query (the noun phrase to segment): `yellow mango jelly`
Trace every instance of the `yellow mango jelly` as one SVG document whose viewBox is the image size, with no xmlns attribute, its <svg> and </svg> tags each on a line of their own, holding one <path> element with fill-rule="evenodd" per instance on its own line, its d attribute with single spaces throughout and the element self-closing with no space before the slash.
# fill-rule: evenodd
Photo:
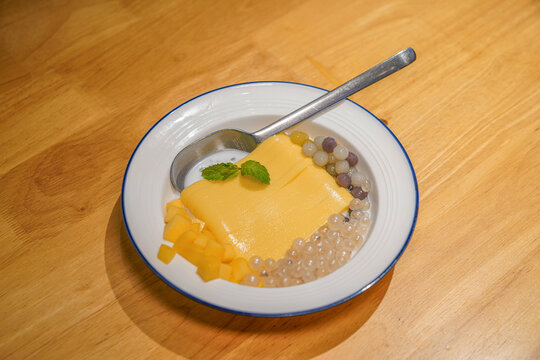
<svg viewBox="0 0 540 360">
<path fill-rule="evenodd" d="M 323 169 L 314 165 L 312 159 L 303 155 L 298 145 L 292 144 L 289 138 L 282 133 L 271 137 L 263 142 L 250 154 L 238 163 L 238 165 L 248 160 L 256 160 L 266 167 L 270 175 L 270 184 L 266 185 L 251 177 L 241 175 L 225 181 L 215 181 L 201 180 L 184 189 L 181 194 L 181 201 L 196 217 L 204 222 L 220 243 L 234 245 L 236 254 L 247 259 L 255 255 L 265 258 L 271 257 L 277 259 L 282 258 L 297 237 L 307 238 L 320 226 L 324 224 L 330 214 L 341 212 L 347 208 L 352 198 L 348 190 L 337 185 L 334 178 Z"/>
</svg>

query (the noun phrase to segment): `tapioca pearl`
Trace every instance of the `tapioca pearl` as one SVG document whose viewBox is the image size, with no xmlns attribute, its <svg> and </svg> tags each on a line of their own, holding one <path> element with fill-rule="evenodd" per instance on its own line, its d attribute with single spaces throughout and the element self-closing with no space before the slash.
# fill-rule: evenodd
<svg viewBox="0 0 540 360">
<path fill-rule="evenodd" d="M 371 205 L 370 204 L 369 200 L 367 199 L 366 199 L 362 201 L 361 207 L 360 209 L 364 211 L 365 211 L 369 210 Z"/>
<path fill-rule="evenodd" d="M 361 205 L 361 200 L 356 198 L 353 198 L 350 203 L 349 205 L 349 209 L 353 211 L 358 210 L 360 209 Z"/>
<path fill-rule="evenodd" d="M 326 163 L 331 164 L 335 164 L 335 163 L 337 160 L 333 154 L 334 153 L 329 153 L 328 156 L 328 162 Z"/>
<path fill-rule="evenodd" d="M 324 136 L 318 136 L 314 138 L 314 143 L 319 151 L 323 149 L 323 145 L 322 145 L 325 138 Z"/>
<path fill-rule="evenodd" d="M 306 283 L 312 281 L 316 279 L 316 277 L 313 271 L 305 271 L 302 277 L 302 280 Z"/>
<path fill-rule="evenodd" d="M 361 182 L 360 186 L 364 192 L 365 190 L 366 194 L 367 192 L 371 191 L 371 182 L 366 178 Z"/>
<path fill-rule="evenodd" d="M 288 266 L 279 266 L 273 271 L 272 272 L 272 276 L 280 277 L 289 276 L 289 272 L 290 270 Z"/>
<path fill-rule="evenodd" d="M 355 234 L 352 236 L 360 235 L 364 235 L 363 228 L 362 228 L 360 223 L 358 223 L 358 224 L 355 228 Z"/>
<path fill-rule="evenodd" d="M 286 276 L 287 276 L 287 271 L 284 267 L 280 267 L 278 266 L 277 268 L 272 271 L 271 271 L 270 275 L 276 277 L 276 278 L 280 278 Z"/>
<path fill-rule="evenodd" d="M 359 172 L 355 172 L 351 177 L 351 184 L 354 186 L 361 186 L 362 182 L 367 179 L 363 174 Z"/>
<path fill-rule="evenodd" d="M 305 142 L 309 140 L 309 136 L 305 133 L 300 131 L 293 131 L 290 136 L 291 141 L 295 144 L 302 146 Z"/>
<path fill-rule="evenodd" d="M 252 256 L 249 260 L 249 265 L 251 268 L 252 269 L 258 271 L 256 270 L 261 270 L 263 267 L 263 260 L 258 256 Z"/>
<path fill-rule="evenodd" d="M 333 230 L 331 230 L 328 234 L 327 239 L 332 243 L 330 244 L 334 244 L 335 240 L 339 238 L 340 236 L 340 235 L 339 231 Z"/>
<path fill-rule="evenodd" d="M 340 236 L 339 236 L 333 240 L 334 244 L 334 248 L 337 249 L 341 248 L 342 245 L 344 241 L 343 235 L 342 237 L 340 233 Z"/>
<path fill-rule="evenodd" d="M 296 238 L 293 242 L 293 249 L 300 250 L 304 244 L 304 239 L 300 238 Z"/>
<path fill-rule="evenodd" d="M 361 200 L 363 200 L 367 197 L 368 193 L 364 191 L 361 187 L 357 187 L 355 186 L 350 191 L 352 196 Z"/>
<path fill-rule="evenodd" d="M 299 257 L 300 255 L 298 250 L 294 248 L 289 248 L 286 253 L 287 257 L 292 258 L 290 259 L 295 259 Z"/>
<path fill-rule="evenodd" d="M 302 153 L 306 156 L 311 157 L 317 152 L 317 148 L 315 144 L 311 142 L 307 141 L 302 146 Z"/>
<path fill-rule="evenodd" d="M 354 223 L 345 223 L 345 225 L 342 230 L 341 233 L 342 231 L 343 236 L 347 237 L 351 236 L 354 232 L 355 227 Z"/>
<path fill-rule="evenodd" d="M 329 229 L 327 225 L 325 225 L 321 226 L 318 230 L 318 232 L 322 235 L 326 235 L 328 233 Z"/>
<path fill-rule="evenodd" d="M 334 249 L 328 249 L 325 255 L 325 258 L 327 262 L 327 265 L 330 260 L 335 258 L 336 250 Z"/>
<path fill-rule="evenodd" d="M 356 154 L 352 152 L 349 152 L 347 157 L 346 159 L 351 167 L 355 166 L 358 162 L 358 158 Z"/>
<path fill-rule="evenodd" d="M 344 257 L 337 257 L 336 260 L 338 264 L 338 267 L 342 266 L 348 262 L 348 259 Z"/>
<path fill-rule="evenodd" d="M 347 161 L 343 160 L 338 160 L 340 161 L 336 161 L 335 165 L 335 169 L 336 173 L 341 174 L 347 174 L 349 169 L 349 165 L 348 165 Z"/>
<path fill-rule="evenodd" d="M 333 249 L 334 247 L 333 241 L 326 237 L 323 240 L 323 242 L 322 247 L 323 251 L 328 251 L 329 249 Z"/>
<path fill-rule="evenodd" d="M 316 260 L 316 267 L 318 268 L 322 268 L 326 266 L 326 256 L 324 254 L 320 254 L 315 258 Z"/>
<path fill-rule="evenodd" d="M 314 246 L 319 247 L 322 245 L 322 237 L 320 234 L 316 233 L 310 237 L 310 241 Z"/>
<path fill-rule="evenodd" d="M 351 219 L 358 220 L 359 220 L 364 217 L 364 215 L 362 211 L 358 209 L 351 211 L 351 215 L 350 213 Z"/>
<path fill-rule="evenodd" d="M 338 229 L 340 226 L 340 225 L 344 220 L 343 216 L 340 214 L 334 214 L 330 215 L 327 221 L 327 225 L 329 229 L 334 230 Z"/>
<path fill-rule="evenodd" d="M 315 254 L 318 254 L 325 251 L 325 246 L 324 248 L 322 240 L 315 244 L 314 243 Z"/>
<path fill-rule="evenodd" d="M 311 241 L 311 243 L 315 248 L 316 251 L 318 251 L 323 248 L 323 239 L 324 238 L 320 237 L 316 240 Z"/>
<path fill-rule="evenodd" d="M 315 273 L 317 277 L 317 278 L 321 278 L 329 274 L 331 272 L 325 267 L 322 268 L 317 268 L 317 271 L 316 269 Z"/>
<path fill-rule="evenodd" d="M 358 244 L 356 245 L 363 243 L 364 239 L 363 235 L 361 234 L 356 234 L 352 236 L 352 239 Z"/>
<path fill-rule="evenodd" d="M 343 249 L 337 250 L 336 257 L 343 257 L 347 259 L 347 260 L 350 259 L 352 253 L 351 250 Z"/>
<path fill-rule="evenodd" d="M 358 169 L 354 167 L 351 167 L 350 165 L 349 170 L 347 174 L 351 177 L 352 177 L 352 175 L 358 172 Z M 351 179 L 351 183 L 352 185 L 352 181 Z"/>
<path fill-rule="evenodd" d="M 287 257 L 285 257 L 278 260 L 278 266 L 281 267 L 286 268 L 291 266 L 294 262 L 293 260 Z"/>
<path fill-rule="evenodd" d="M 347 226 L 349 223 L 350 219 L 346 217 L 342 216 L 343 221 L 339 223 L 337 230 L 341 232 L 343 236 L 343 231 Z"/>
<path fill-rule="evenodd" d="M 248 274 L 242 279 L 241 283 L 242 285 L 253 286 L 258 286 L 259 280 L 259 279 L 256 275 L 252 274 Z"/>
<path fill-rule="evenodd" d="M 276 278 L 270 276 L 265 278 L 264 278 L 262 282 L 264 288 L 265 287 L 272 288 L 277 286 L 277 283 Z"/>
<path fill-rule="evenodd" d="M 267 258 L 268 259 L 265 259 L 264 264 L 265 270 L 266 268 L 269 272 L 270 271 L 274 270 L 277 266 L 277 262 L 272 258 Z"/>
<path fill-rule="evenodd" d="M 327 267 L 330 271 L 333 271 L 340 267 L 340 265 L 335 257 L 333 258 L 328 260 Z"/>
<path fill-rule="evenodd" d="M 346 188 L 348 188 L 351 184 L 350 176 L 347 174 L 342 173 L 336 176 L 336 183 L 340 186 Z"/>
<path fill-rule="evenodd" d="M 308 242 L 309 243 L 305 243 L 302 249 L 302 254 L 304 257 L 307 256 L 313 256 L 316 252 L 316 248 L 312 244 Z"/>
<path fill-rule="evenodd" d="M 364 225 L 360 225 L 355 228 L 355 233 L 363 235 L 367 233 L 368 228 L 369 227 Z"/>
<path fill-rule="evenodd" d="M 316 262 L 314 258 L 312 257 L 307 257 L 303 262 L 303 268 L 308 271 L 312 271 L 316 269 Z"/>
<path fill-rule="evenodd" d="M 282 277 L 279 282 L 280 286 L 285 287 L 292 286 L 293 284 L 293 283 L 289 277 Z"/>
<path fill-rule="evenodd" d="M 342 249 L 343 248 L 345 250 L 349 250 L 349 251 L 353 250 L 356 246 L 355 242 L 349 238 L 348 238 L 344 241 Z"/>
<path fill-rule="evenodd" d="M 363 225 L 369 226 L 371 223 L 371 219 L 367 216 L 364 214 L 363 215 L 360 219 L 360 223 Z"/>
<path fill-rule="evenodd" d="M 338 175 L 335 169 L 335 164 L 333 163 L 328 163 L 325 168 L 328 174 L 334 177 L 336 177 Z"/>
<path fill-rule="evenodd" d="M 328 154 L 325 152 L 321 151 L 317 151 L 313 156 L 313 161 L 315 164 L 316 165 L 321 167 L 325 166 L 328 162 Z"/>
<path fill-rule="evenodd" d="M 345 146 L 341 145 L 337 145 L 334 149 L 333 152 L 334 157 L 335 155 L 336 160 L 344 160 L 348 158 L 349 152 L 347 148 Z"/>
<path fill-rule="evenodd" d="M 337 143 L 335 139 L 331 137 L 327 137 L 323 140 L 322 145 L 322 147 L 325 152 L 329 153 L 333 152 L 334 149 L 337 145 Z"/>
<path fill-rule="evenodd" d="M 301 277 L 304 271 L 304 267 L 300 264 L 296 263 L 293 267 L 290 272 L 289 272 L 292 277 L 297 278 Z"/>
</svg>

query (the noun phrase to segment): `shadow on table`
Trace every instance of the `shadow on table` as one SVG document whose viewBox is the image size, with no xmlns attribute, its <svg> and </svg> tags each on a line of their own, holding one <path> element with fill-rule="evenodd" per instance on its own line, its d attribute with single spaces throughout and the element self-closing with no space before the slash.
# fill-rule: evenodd
<svg viewBox="0 0 540 360">
<path fill-rule="evenodd" d="M 369 319 L 383 299 L 393 275 L 393 270 L 370 289 L 349 301 L 330 309 L 306 315 L 284 318 L 259 318 L 233 314 L 208 307 L 190 299 L 177 292 L 162 281 L 150 270 L 139 256 L 131 243 L 123 224 L 119 199 L 109 219 L 105 242 L 105 260 L 108 277 L 113 291 L 120 305 L 136 326 L 156 342 L 174 352 L 188 358 L 208 358 L 223 357 L 228 354 L 236 358 L 252 357 L 263 358 L 310 358 L 327 351 L 338 345 L 354 333 Z"/>
</svg>

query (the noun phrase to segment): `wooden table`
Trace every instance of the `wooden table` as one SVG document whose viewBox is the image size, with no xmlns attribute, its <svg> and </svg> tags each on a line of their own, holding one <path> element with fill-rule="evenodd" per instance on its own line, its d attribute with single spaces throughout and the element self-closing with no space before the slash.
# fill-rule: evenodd
<svg viewBox="0 0 540 360">
<path fill-rule="evenodd" d="M 0 128 L 0 359 L 146 358 L 256 358 L 399 359 L 466 358 L 540 359 L 540 175 L 540 2 L 532 0 L 498 1 L 336 1 L 308 0 L 270 1 L 12 1 L 0 4 L 0 90 L 2 105 Z M 265 319 L 234 315 L 205 307 L 175 292 L 153 274 L 138 257 L 123 228 L 119 203 L 122 178 L 128 159 L 142 136 L 160 117 L 179 104 L 210 89 L 241 82 L 261 80 L 296 81 L 330 89 L 407 46 L 414 47 L 419 57 L 412 66 L 351 97 L 386 121 L 405 146 L 417 172 L 420 194 L 420 210 L 416 229 L 409 246 L 393 270 L 369 291 L 333 309 L 301 317 Z"/>
</svg>

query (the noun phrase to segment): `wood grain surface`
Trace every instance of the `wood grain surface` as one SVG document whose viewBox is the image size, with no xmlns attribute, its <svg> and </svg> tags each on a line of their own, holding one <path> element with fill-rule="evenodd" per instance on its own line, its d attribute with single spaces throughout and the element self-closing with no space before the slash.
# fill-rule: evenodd
<svg viewBox="0 0 540 360">
<path fill-rule="evenodd" d="M 335 0 L 243 1 L 32 1 L 0 1 L 0 267 L 0 359 L 87 359 L 206 358 L 443 359 L 540 359 L 540 146 L 540 2 L 536 0 L 366 1 Z M 330 89 L 409 45 L 418 52 L 415 64 L 351 97 L 388 123 L 407 149 L 418 175 L 421 208 L 416 229 L 409 246 L 393 270 L 367 292 L 335 308 L 310 315 L 289 318 L 263 319 L 229 314 L 203 306 L 175 292 L 153 274 L 138 256 L 123 229 L 119 201 L 123 173 L 134 148 L 148 129 L 173 107 L 205 91 L 235 83 L 260 80 L 296 81 Z"/>
</svg>

